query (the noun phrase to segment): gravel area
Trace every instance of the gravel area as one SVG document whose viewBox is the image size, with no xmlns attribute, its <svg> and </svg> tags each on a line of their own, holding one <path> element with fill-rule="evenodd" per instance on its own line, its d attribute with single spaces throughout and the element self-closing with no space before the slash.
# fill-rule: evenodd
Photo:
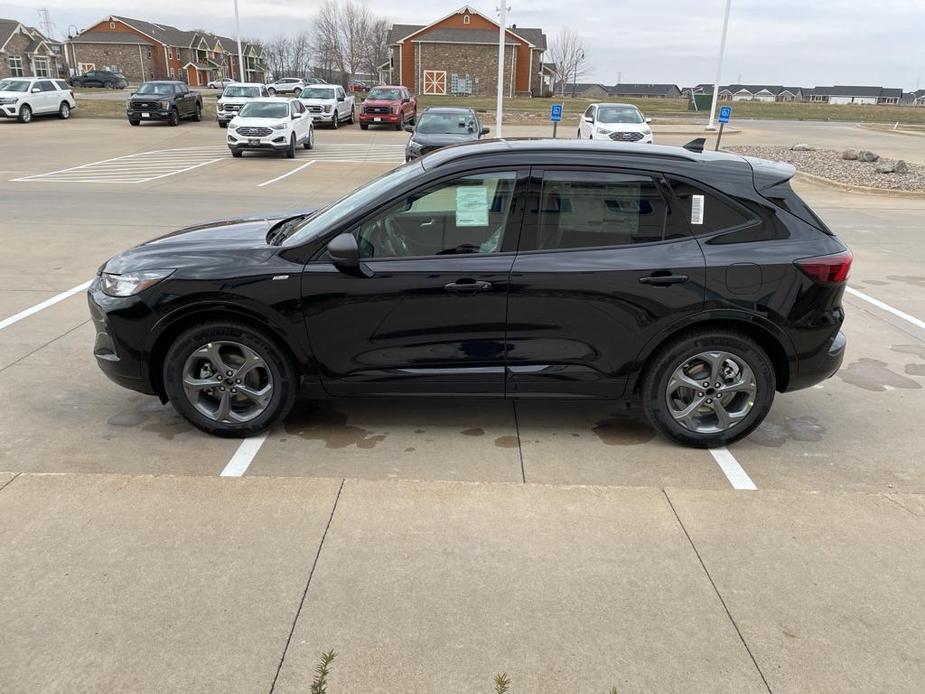
<svg viewBox="0 0 925 694">
<path fill-rule="evenodd" d="M 772 160 L 780 160 L 792 163 L 798 170 L 828 179 L 838 183 L 889 190 L 925 192 L 925 167 L 907 162 L 909 170 L 904 174 L 877 172 L 878 163 L 895 161 L 883 157 L 877 162 L 865 162 L 854 160 L 842 160 L 841 151 L 819 149 L 812 151 L 792 151 L 789 147 L 773 146 L 732 146 L 725 149 L 732 152 Z"/>
</svg>

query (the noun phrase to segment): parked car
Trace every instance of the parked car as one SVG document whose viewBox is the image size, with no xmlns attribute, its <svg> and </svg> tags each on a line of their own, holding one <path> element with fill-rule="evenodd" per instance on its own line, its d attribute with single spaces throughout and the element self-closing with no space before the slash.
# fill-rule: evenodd
<svg viewBox="0 0 925 694">
<path fill-rule="evenodd" d="M 129 123 L 133 126 L 137 126 L 143 121 L 165 121 L 172 126 L 178 126 L 181 119 L 202 120 L 202 99 L 199 91 L 191 91 L 185 83 L 178 81 L 152 81 L 143 83 L 129 98 L 126 112 Z"/>
<path fill-rule="evenodd" d="M 405 129 L 412 133 L 405 149 L 405 158 L 406 162 L 443 147 L 477 140 L 489 133 L 489 128 L 482 126 L 474 110 L 467 108 L 439 107 L 428 107 L 423 111 L 415 125 L 406 125 Z"/>
<path fill-rule="evenodd" d="M 653 143 L 654 141 L 650 124 L 651 119 L 644 117 L 637 107 L 630 104 L 612 103 L 596 103 L 590 105 L 579 119 L 578 134 L 578 139 L 593 139 L 623 142 Z"/>
<path fill-rule="evenodd" d="M 305 80 L 298 78 L 282 78 L 272 83 L 267 85 L 267 89 L 270 95 L 281 94 L 292 94 L 297 95 L 305 85 Z"/>
<path fill-rule="evenodd" d="M 843 295 L 852 259 L 850 251 L 790 188 L 793 166 L 720 152 L 569 140 L 512 140 L 453 146 L 394 170 L 319 211 L 193 226 L 109 258 L 88 290 L 98 364 L 114 382 L 137 391 L 158 395 L 198 428 L 220 436 L 249 436 L 287 415 L 298 393 L 315 398 L 370 396 L 640 399 L 647 417 L 663 436 L 701 448 L 722 446 L 748 435 L 766 417 L 776 392 L 804 389 L 833 375 L 845 354 Z"/>
<path fill-rule="evenodd" d="M 350 90 L 355 93 L 366 92 L 370 90 L 370 85 L 365 82 L 361 81 L 355 81 L 350 84 Z"/>
<path fill-rule="evenodd" d="M 212 89 L 225 89 L 227 86 L 238 83 L 236 81 L 226 77 L 214 80 L 208 82 L 207 88 Z"/>
<path fill-rule="evenodd" d="M 268 97 L 249 100 L 241 109 L 237 115 L 228 125 L 227 143 L 233 157 L 242 157 L 245 150 L 268 150 L 286 153 L 287 158 L 294 158 L 296 147 L 301 144 L 305 149 L 312 149 L 314 145 L 314 128 L 311 116 L 297 98 Z"/>
<path fill-rule="evenodd" d="M 81 75 L 72 77 L 69 83 L 73 86 L 80 87 L 97 87 L 109 89 L 123 89 L 127 87 L 127 81 L 124 75 L 119 72 L 107 70 L 91 70 Z"/>
<path fill-rule="evenodd" d="M 363 102 L 360 109 L 360 127 L 365 130 L 371 125 L 390 125 L 397 130 L 403 129 L 406 123 L 416 123 L 417 113 L 416 99 L 405 86 L 378 86 L 370 90 Z"/>
<path fill-rule="evenodd" d="M 56 114 L 62 119 L 68 119 L 73 109 L 77 106 L 73 91 L 64 80 L 30 77 L 12 77 L 0 79 L 0 117 L 15 118 L 22 123 L 31 122 L 34 115 Z"/>
<path fill-rule="evenodd" d="M 243 105 L 251 99 L 270 96 L 264 84 L 256 83 L 235 83 L 226 87 L 217 101 L 217 120 L 219 127 L 225 128 L 228 124 L 237 114 Z"/>
<path fill-rule="evenodd" d="M 317 84 L 304 86 L 298 97 L 311 115 L 314 122 L 329 125 L 336 130 L 342 122 L 352 124 L 355 119 L 355 99 L 353 95 L 346 95 L 345 91 L 340 85 Z"/>
</svg>

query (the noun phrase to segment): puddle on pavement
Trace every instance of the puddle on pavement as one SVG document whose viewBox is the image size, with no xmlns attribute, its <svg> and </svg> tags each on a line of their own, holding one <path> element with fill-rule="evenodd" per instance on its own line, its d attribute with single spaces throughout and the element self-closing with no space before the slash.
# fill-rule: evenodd
<svg viewBox="0 0 925 694">
<path fill-rule="evenodd" d="M 499 437 L 494 440 L 494 446 L 501 448 L 517 448 L 519 445 L 518 437 L 513 435 L 508 435 Z"/>
<path fill-rule="evenodd" d="M 916 276 L 912 275 L 908 276 L 902 275 L 889 275 L 886 279 L 904 283 L 919 287 L 925 287 L 925 276 Z"/>
<path fill-rule="evenodd" d="M 605 445 L 637 445 L 647 443 L 655 437 L 655 431 L 648 423 L 640 419 L 625 417 L 612 417 L 598 421 L 591 429 Z"/>
<path fill-rule="evenodd" d="M 479 427 L 474 427 L 476 428 L 471 428 L 463 430 L 459 433 L 466 436 L 481 436 L 485 434 L 485 430 Z"/>
<path fill-rule="evenodd" d="M 371 449 L 386 438 L 387 434 L 375 434 L 371 431 L 357 426 L 347 424 L 347 415 L 326 404 L 314 406 L 304 405 L 293 410 L 283 423 L 286 433 L 303 439 L 322 441 L 328 449 L 341 449 L 353 446 L 362 449 Z"/>
<path fill-rule="evenodd" d="M 925 360 L 925 345 L 909 344 L 907 345 L 895 345 L 891 346 L 891 350 L 900 353 L 914 355 L 919 357 Z"/>
<path fill-rule="evenodd" d="M 761 446 L 778 448 L 782 446 L 789 440 L 801 442 L 817 442 L 822 440 L 826 432 L 825 428 L 816 418 L 809 416 L 786 418 L 782 423 L 773 420 L 767 419 L 754 431 L 747 437 L 747 441 Z"/>
<path fill-rule="evenodd" d="M 171 440 L 177 435 L 195 430 L 192 426 L 181 417 L 170 404 L 161 404 L 158 399 L 141 396 L 131 400 L 138 403 L 131 409 L 115 414 L 108 418 L 107 423 L 112 426 L 128 428 L 133 427 L 140 427 L 141 431 L 153 433 L 164 439 Z"/>
<path fill-rule="evenodd" d="M 838 377 L 848 383 L 869 391 L 885 391 L 889 388 L 918 389 L 922 387 L 920 383 L 912 379 L 897 373 L 888 368 L 886 362 L 868 358 L 862 358 L 838 370 Z"/>
</svg>

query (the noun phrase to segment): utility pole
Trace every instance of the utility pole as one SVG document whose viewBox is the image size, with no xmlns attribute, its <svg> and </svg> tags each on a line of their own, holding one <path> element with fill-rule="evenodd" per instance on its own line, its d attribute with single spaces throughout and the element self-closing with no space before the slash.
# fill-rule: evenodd
<svg viewBox="0 0 925 694">
<path fill-rule="evenodd" d="M 508 8 L 506 4 L 508 0 L 500 0 L 499 42 L 498 61 L 497 94 L 496 111 L 497 115 L 496 122 L 496 137 L 502 138 L 503 102 L 503 94 L 505 45 L 507 12 Z"/>
<path fill-rule="evenodd" d="M 247 82 L 244 70 L 244 65 L 243 52 L 241 47 L 240 28 L 238 5 L 238 0 L 234 0 L 235 20 L 235 36 L 237 45 L 239 68 L 239 82 Z"/>
<path fill-rule="evenodd" d="M 54 24 L 50 19 L 48 8 L 42 8 L 37 11 L 40 17 L 40 25 L 45 36 L 53 39 L 53 35 Z"/>
<path fill-rule="evenodd" d="M 727 33 L 731 4 L 731 0 L 726 0 L 720 47 L 718 58 L 716 76 L 713 89 L 713 96 L 707 130 L 715 130 L 714 121 L 718 98 L 719 84 L 721 77 L 722 65 Z"/>
</svg>

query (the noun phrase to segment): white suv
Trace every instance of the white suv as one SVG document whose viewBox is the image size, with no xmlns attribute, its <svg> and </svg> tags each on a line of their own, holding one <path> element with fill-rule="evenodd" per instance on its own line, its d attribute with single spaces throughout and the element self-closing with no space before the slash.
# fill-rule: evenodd
<svg viewBox="0 0 925 694">
<path fill-rule="evenodd" d="M 234 157 L 242 157 L 244 150 L 272 150 L 285 153 L 288 158 L 295 158 L 295 148 L 300 144 L 306 149 L 312 149 L 314 145 L 314 129 L 311 116 L 298 99 L 270 97 L 251 99 L 243 106 L 238 114 L 228 125 L 227 144 Z"/>
<path fill-rule="evenodd" d="M 68 119 L 72 110 L 77 107 L 73 92 L 64 80 L 58 79 L 34 77 L 11 77 L 0 79 L 0 117 L 16 118 L 22 123 L 31 122 L 33 115 L 56 114 L 63 119 Z"/>
<path fill-rule="evenodd" d="M 265 97 L 269 95 L 266 87 L 259 83 L 236 83 L 226 86 L 222 94 L 217 100 L 217 120 L 219 127 L 227 127 L 228 123 L 236 116 L 245 103 L 254 98 Z"/>
<path fill-rule="evenodd" d="M 579 120 L 578 139 L 609 140 L 619 142 L 653 143 L 653 134 L 649 124 L 651 119 L 645 118 L 637 108 L 631 104 L 613 103 L 592 103 Z"/>
<path fill-rule="evenodd" d="M 296 78 L 282 78 L 266 86 L 271 97 L 278 93 L 292 93 L 297 95 L 305 85 L 304 79 Z"/>
</svg>

